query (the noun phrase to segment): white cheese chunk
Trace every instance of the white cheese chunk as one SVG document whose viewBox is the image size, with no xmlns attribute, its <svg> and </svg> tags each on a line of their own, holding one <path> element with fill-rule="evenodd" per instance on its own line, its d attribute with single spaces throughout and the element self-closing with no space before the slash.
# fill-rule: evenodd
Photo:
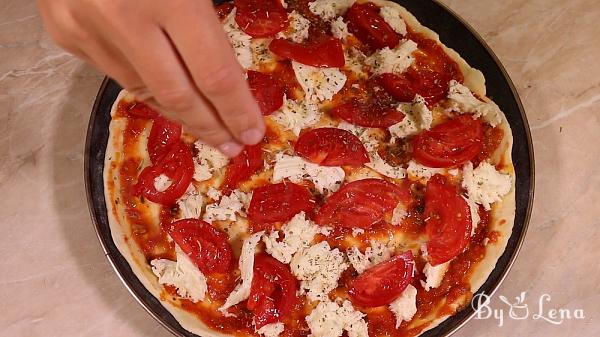
<svg viewBox="0 0 600 337">
<path fill-rule="evenodd" d="M 182 197 L 179 198 L 176 202 L 179 208 L 179 212 L 176 218 L 177 220 L 182 219 L 199 219 L 201 215 L 203 203 L 203 199 L 201 195 L 197 192 L 193 184 L 190 185 Z"/>
<path fill-rule="evenodd" d="M 406 115 L 403 120 L 393 125 L 388 128 L 393 138 L 404 138 L 418 133 L 421 131 L 430 129 L 433 118 L 432 113 L 427 106 L 423 97 L 416 95 L 412 103 L 400 103 L 396 109 L 400 111 Z"/>
<path fill-rule="evenodd" d="M 362 79 L 366 79 L 368 76 L 364 69 L 364 65 L 366 61 L 367 56 L 365 55 L 359 50 L 353 47 L 344 50 L 345 62 L 344 69 L 353 73 L 357 78 Z M 355 88 L 359 84 L 355 83 L 353 85 Z"/>
<path fill-rule="evenodd" d="M 164 174 L 160 174 L 159 176 L 155 177 L 154 182 L 154 188 L 159 192 L 163 192 L 168 189 L 172 182 L 170 178 Z"/>
<path fill-rule="evenodd" d="M 223 314 L 227 315 L 227 309 L 245 300 L 249 297 L 254 271 L 254 259 L 257 247 L 264 232 L 261 231 L 254 234 L 244 240 L 239 260 L 239 265 L 241 277 L 241 283 L 236 286 L 236 287 L 230 294 L 223 305 L 219 309 Z"/>
<path fill-rule="evenodd" d="M 299 84 L 305 92 L 305 99 L 314 102 L 329 100 L 342 89 L 348 77 L 337 68 L 322 68 L 306 65 L 293 61 L 292 62 L 292 66 Z"/>
<path fill-rule="evenodd" d="M 273 231 L 268 235 L 262 237 L 266 247 L 266 251 L 272 256 L 283 263 L 289 264 L 294 254 L 303 249 L 308 247 L 317 233 L 321 233 L 325 234 L 328 232 L 327 228 L 316 225 L 313 221 L 306 219 L 304 212 L 300 212 L 284 225 L 282 229 L 283 235 L 283 239 L 279 242 L 280 235 L 280 231 Z"/>
<path fill-rule="evenodd" d="M 219 190 L 214 188 L 215 187 L 210 187 L 206 193 L 208 197 L 214 200 L 218 200 L 221 198 L 222 194 L 223 193 Z"/>
<path fill-rule="evenodd" d="M 395 32 L 401 35 L 406 35 L 407 31 L 406 25 L 404 21 L 401 17 L 400 12 L 395 8 L 388 6 L 384 6 L 380 8 L 380 15 L 385 21 L 385 22 L 389 24 Z"/>
<path fill-rule="evenodd" d="M 364 165 L 383 175 L 391 178 L 398 179 L 403 179 L 406 175 L 406 170 L 401 167 L 394 167 L 389 164 L 379 155 L 377 151 L 369 152 L 370 158 L 370 162 Z"/>
<path fill-rule="evenodd" d="M 473 201 L 470 199 L 463 196 L 463 198 L 467 203 L 469 205 L 471 218 L 472 225 L 471 236 L 473 236 L 479 223 L 481 220 L 478 210 L 479 210 L 479 206 Z"/>
<path fill-rule="evenodd" d="M 368 337 L 368 326 L 364 319 L 365 315 L 362 312 L 355 310 L 350 302 L 346 300 L 340 307 L 336 302 L 324 301 L 319 303 L 305 319 L 311 331 L 310 337 L 338 337 L 343 335 L 344 330 L 347 331 L 349 337 Z"/>
<path fill-rule="evenodd" d="M 427 262 L 423 269 L 423 273 L 426 277 L 426 281 L 421 280 L 420 282 L 423 288 L 427 291 L 431 290 L 430 289 L 439 287 L 449 267 L 450 261 L 434 266 Z"/>
<path fill-rule="evenodd" d="M 256 331 L 259 334 L 265 337 L 277 337 L 283 332 L 285 328 L 283 323 L 279 322 L 275 323 L 272 323 L 265 325 Z"/>
<path fill-rule="evenodd" d="M 294 10 L 288 14 L 288 19 L 289 25 L 287 29 L 277 34 L 277 38 L 289 39 L 294 42 L 299 43 L 303 42 L 304 40 L 308 38 L 309 34 L 310 21 Z"/>
<path fill-rule="evenodd" d="M 251 47 L 251 42 L 252 38 L 241 30 L 235 20 L 236 10 L 235 7 L 225 19 L 223 23 L 223 28 L 228 37 L 236 55 L 239 64 L 245 69 L 251 68 L 253 64 L 253 59 Z"/>
<path fill-rule="evenodd" d="M 441 175 L 449 174 L 455 176 L 459 174 L 458 169 L 433 168 L 422 165 L 413 160 L 409 161 L 407 169 L 408 177 L 411 180 L 417 181 L 426 182 L 435 174 L 443 174 Z"/>
<path fill-rule="evenodd" d="M 348 266 L 343 253 L 336 248 L 332 250 L 327 242 L 324 241 L 294 255 L 290 264 L 291 270 L 297 279 L 301 281 L 300 288 L 300 294 L 306 294 L 310 300 L 324 300 L 328 299 L 328 293 L 337 287 L 339 279 L 342 273 Z"/>
<path fill-rule="evenodd" d="M 463 166 L 463 178 L 462 185 L 467 191 L 470 200 L 478 204 L 483 205 L 486 210 L 490 210 L 493 203 L 502 200 L 502 197 L 509 193 L 512 187 L 512 180 L 510 175 L 498 172 L 494 166 L 487 162 L 483 162 L 474 170 L 472 163 L 469 162 Z"/>
<path fill-rule="evenodd" d="M 225 220 L 232 221 L 236 221 L 238 216 L 239 215 L 245 217 L 246 213 L 245 212 L 251 196 L 248 194 L 236 189 L 228 196 L 222 196 L 221 201 L 207 205 L 205 211 L 203 218 L 204 221 L 211 223 L 216 220 L 225 221 Z"/>
<path fill-rule="evenodd" d="M 408 215 L 407 211 L 406 206 L 403 202 L 399 202 L 395 208 L 394 209 L 392 215 L 391 224 L 394 225 L 399 225 Z"/>
<path fill-rule="evenodd" d="M 413 285 L 409 284 L 408 286 L 397 299 L 390 303 L 389 307 L 390 311 L 392 311 L 396 317 L 396 328 L 399 328 L 403 321 L 409 321 L 413 318 L 417 311 L 416 300 L 417 293 L 417 289 Z"/>
<path fill-rule="evenodd" d="M 410 67 L 415 60 L 411 53 L 417 50 L 417 44 L 411 40 L 406 40 L 400 43 L 396 48 L 392 49 L 388 47 L 378 50 L 366 59 L 366 63 L 370 66 L 374 75 L 379 75 L 385 73 L 389 73 L 400 74 Z"/>
<path fill-rule="evenodd" d="M 286 155 L 282 153 L 277 153 L 276 160 L 273 171 L 273 182 L 279 182 L 286 178 L 296 183 L 306 179 L 313 182 L 317 190 L 321 193 L 337 191 L 344 180 L 345 176 L 345 172 L 341 167 L 327 166 L 322 166 L 307 161 L 300 157 Z"/>
<path fill-rule="evenodd" d="M 355 0 L 317 0 L 309 3 L 309 10 L 314 14 L 319 16 L 326 21 L 328 21 L 338 16 L 343 14 L 351 7 Z"/>
<path fill-rule="evenodd" d="M 272 39 L 266 38 L 253 38 L 251 42 L 251 49 L 253 60 L 253 64 L 252 69 L 259 69 L 261 65 L 270 64 L 275 64 L 276 60 L 273 53 L 269 50 L 269 45 Z"/>
<path fill-rule="evenodd" d="M 177 294 L 184 298 L 189 299 L 193 302 L 204 301 L 207 289 L 207 283 L 206 278 L 198 268 L 191 260 L 181 249 L 177 244 L 176 247 L 176 261 L 172 261 L 164 259 L 156 259 L 151 261 L 152 271 L 158 278 L 158 283 L 172 286 L 177 289 Z"/>
<path fill-rule="evenodd" d="M 492 101 L 484 102 L 475 97 L 469 88 L 454 80 L 449 81 L 449 90 L 448 97 L 451 109 L 456 112 L 461 113 L 473 113 L 475 118 L 483 117 L 490 125 L 495 126 L 501 123 L 501 117 L 502 113 L 499 107 Z"/>
<path fill-rule="evenodd" d="M 202 181 L 210 179 L 214 173 L 227 165 L 230 160 L 217 149 L 199 141 L 194 144 L 197 150 L 197 153 L 194 159 L 194 180 L 198 181 Z"/>
<path fill-rule="evenodd" d="M 350 262 L 356 271 L 360 274 L 366 270 L 376 265 L 389 259 L 394 251 L 394 249 L 389 247 L 385 244 L 377 241 L 372 241 L 370 247 L 367 247 L 364 254 L 359 251 L 357 247 L 353 247 L 348 250 L 347 255 Z"/>
<path fill-rule="evenodd" d="M 282 107 L 274 114 L 270 116 L 274 121 L 283 126 L 285 130 L 290 130 L 298 136 L 301 130 L 317 123 L 320 119 L 322 115 L 317 106 L 317 105 L 311 102 L 302 102 L 286 99 Z"/>
<path fill-rule="evenodd" d="M 331 24 L 331 31 L 333 36 L 341 40 L 345 40 L 349 33 L 347 25 L 344 21 L 342 17 L 338 17 L 338 18 L 332 21 Z"/>
</svg>

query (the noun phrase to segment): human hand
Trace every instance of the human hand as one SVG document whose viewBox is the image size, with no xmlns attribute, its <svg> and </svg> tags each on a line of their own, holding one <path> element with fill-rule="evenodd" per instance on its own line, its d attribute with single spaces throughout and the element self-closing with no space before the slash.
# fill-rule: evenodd
<svg viewBox="0 0 600 337">
<path fill-rule="evenodd" d="M 221 150 L 226 155 L 235 157 L 242 149 L 244 144 L 256 144 L 263 138 L 265 128 L 259 108 L 248 88 L 243 74 L 211 2 L 207 0 L 173 0 L 169 1 L 153 0 L 37 0 L 46 28 L 53 39 L 63 48 L 86 61 L 113 78 L 139 99 L 158 109 L 167 117 L 185 125 L 186 131 Z"/>
</svg>

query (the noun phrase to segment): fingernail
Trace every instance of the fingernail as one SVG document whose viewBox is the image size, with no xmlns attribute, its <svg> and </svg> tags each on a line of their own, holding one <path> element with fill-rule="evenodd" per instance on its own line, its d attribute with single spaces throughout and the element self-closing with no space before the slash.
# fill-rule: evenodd
<svg viewBox="0 0 600 337">
<path fill-rule="evenodd" d="M 219 147 L 220 151 L 225 155 L 229 157 L 234 157 L 238 155 L 243 149 L 241 145 L 234 142 L 228 142 L 221 144 Z"/>
<path fill-rule="evenodd" d="M 252 145 L 259 143 L 263 138 L 264 134 L 265 133 L 257 129 L 249 129 L 241 133 L 240 138 L 245 144 Z"/>
</svg>

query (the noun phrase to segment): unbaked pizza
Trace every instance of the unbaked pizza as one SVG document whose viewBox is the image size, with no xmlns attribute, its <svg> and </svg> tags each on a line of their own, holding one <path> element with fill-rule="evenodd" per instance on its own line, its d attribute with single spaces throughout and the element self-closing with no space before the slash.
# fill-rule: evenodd
<svg viewBox="0 0 600 337">
<path fill-rule="evenodd" d="M 337 0 L 238 0 L 216 7 L 249 86 L 262 111 L 267 128 L 264 140 L 231 159 L 182 131 L 182 126 L 165 118 L 124 90 L 114 104 L 105 162 L 105 192 L 113 240 L 142 283 L 187 330 L 202 336 L 311 336 L 318 337 L 417 336 L 468 305 L 472 296 L 488 277 L 505 248 L 513 227 L 515 174 L 511 159 L 512 134 L 503 112 L 485 94 L 484 77 L 402 7 L 393 2 Z"/>
</svg>

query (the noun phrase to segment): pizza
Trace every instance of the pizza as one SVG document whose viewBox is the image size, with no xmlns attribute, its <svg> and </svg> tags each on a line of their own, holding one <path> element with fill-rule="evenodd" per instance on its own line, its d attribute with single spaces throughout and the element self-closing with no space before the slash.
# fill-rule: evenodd
<svg viewBox="0 0 600 337">
<path fill-rule="evenodd" d="M 202 336 L 312 336 L 316 337 L 415 336 L 433 328 L 468 305 L 472 297 L 493 270 L 511 235 L 515 211 L 515 174 L 511 159 L 512 133 L 503 112 L 485 93 L 485 78 L 400 5 L 388 1 L 314 0 L 238 0 L 215 7 L 249 85 L 262 111 L 267 131 L 263 140 L 231 160 L 212 147 L 182 131 L 182 126 L 165 118 L 126 91 L 121 91 L 112 109 L 104 172 L 106 201 L 113 240 L 141 282 L 187 330 Z"/>
</svg>

